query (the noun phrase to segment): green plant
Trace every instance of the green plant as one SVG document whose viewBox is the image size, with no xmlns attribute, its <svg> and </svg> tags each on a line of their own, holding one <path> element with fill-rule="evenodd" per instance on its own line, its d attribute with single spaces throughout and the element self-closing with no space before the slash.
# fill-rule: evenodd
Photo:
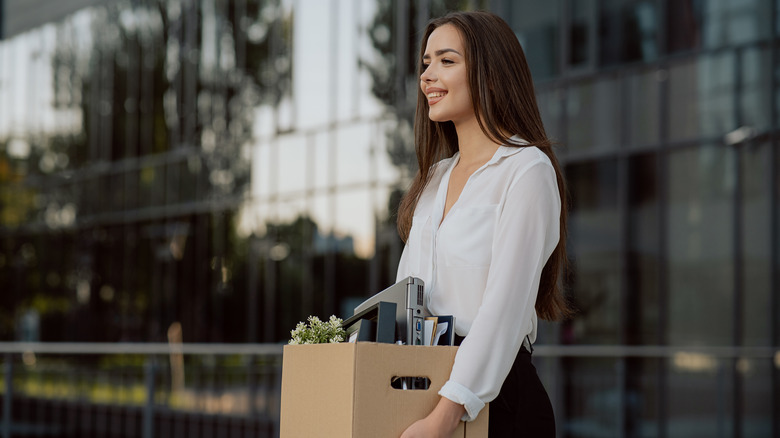
<svg viewBox="0 0 780 438">
<path fill-rule="evenodd" d="M 308 325 L 303 322 L 299 322 L 294 330 L 291 331 L 292 338 L 289 342 L 290 345 L 303 344 L 336 343 L 345 341 L 346 333 L 342 326 L 342 319 L 338 318 L 333 314 L 328 321 L 321 321 L 317 316 L 308 316 Z"/>
</svg>

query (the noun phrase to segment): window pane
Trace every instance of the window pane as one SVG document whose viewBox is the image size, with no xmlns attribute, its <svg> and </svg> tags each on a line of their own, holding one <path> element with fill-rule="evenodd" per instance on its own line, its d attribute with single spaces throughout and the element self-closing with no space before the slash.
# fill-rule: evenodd
<svg viewBox="0 0 780 438">
<path fill-rule="evenodd" d="M 728 52 L 723 54 L 704 57 L 699 60 L 698 75 L 698 84 L 700 107 L 701 133 L 705 136 L 711 136 L 720 135 L 738 127 L 734 116 L 734 85 L 736 81 L 734 67 L 735 61 L 733 52 Z"/>
<path fill-rule="evenodd" d="M 591 62 L 593 42 L 591 36 L 594 34 L 593 29 L 594 26 L 592 13 L 593 9 L 593 0 L 569 0 L 568 7 L 570 16 L 569 43 L 569 53 L 567 58 L 570 65 L 574 67 L 581 66 L 586 66 Z"/>
<path fill-rule="evenodd" d="M 123 208 L 127 210 L 133 210 L 139 208 L 139 195 L 138 172 L 134 169 L 128 169 L 121 172 L 121 177 L 124 182 L 124 191 L 125 203 Z"/>
<path fill-rule="evenodd" d="M 619 315 L 619 216 L 617 202 L 617 160 L 606 160 L 599 162 L 589 162 L 567 166 L 566 175 L 572 200 L 572 207 L 569 222 L 569 254 L 573 261 L 574 276 L 572 280 L 571 288 L 578 314 L 574 321 L 575 343 L 613 343 L 618 341 Z"/>
<path fill-rule="evenodd" d="M 336 196 L 336 234 L 344 238 L 343 244 L 339 247 L 339 251 L 345 254 L 353 254 L 358 257 L 366 259 L 371 258 L 374 252 L 375 220 L 372 193 L 367 187 L 356 190 L 342 190 Z"/>
<path fill-rule="evenodd" d="M 515 31 L 522 46 L 528 63 L 535 80 L 552 77 L 559 73 L 558 67 L 559 41 L 558 34 L 559 18 L 559 0 L 553 0 L 542 2 L 531 0 L 508 2 L 508 22 Z"/>
<path fill-rule="evenodd" d="M 706 146 L 673 152 L 669 158 L 668 262 L 669 286 L 668 343 L 675 345 L 730 345 L 732 341 L 733 313 L 733 296 L 732 199 L 735 179 L 732 148 Z"/>
<path fill-rule="evenodd" d="M 703 21 L 703 14 L 704 2 L 693 0 L 667 0 L 667 31 L 668 51 L 672 53 L 694 49 L 701 46 L 701 36 Z"/>
<path fill-rule="evenodd" d="M 668 25 L 668 48 L 671 53 L 701 48 L 717 48 L 748 43 L 768 38 L 771 34 L 771 5 L 769 0 L 714 1 L 682 0 L 669 0 L 666 5 Z"/>
<path fill-rule="evenodd" d="M 705 20 L 704 34 L 705 48 L 715 48 L 748 43 L 767 38 L 771 35 L 771 6 L 769 0 L 739 0 L 741 1 L 701 2 L 704 6 Z"/>
<path fill-rule="evenodd" d="M 102 213 L 119 211 L 123 208 L 124 202 L 123 198 L 124 190 L 122 178 L 122 175 L 118 173 L 108 173 L 103 175 L 99 179 L 100 188 L 98 189 L 101 197 L 100 202 L 96 204 L 96 213 Z"/>
<path fill-rule="evenodd" d="M 744 344 L 751 346 L 771 346 L 771 240 L 766 238 L 771 234 L 771 201 L 770 197 L 771 179 L 771 165 L 768 143 L 758 147 L 745 147 L 739 150 L 741 155 L 742 199 L 742 223 L 741 230 L 743 242 L 742 255 L 743 284 L 742 289 Z"/>
<path fill-rule="evenodd" d="M 278 189 L 280 194 L 288 194 L 292 192 L 301 192 L 306 188 L 309 178 L 307 175 L 307 159 L 311 159 L 306 153 L 307 149 L 306 138 L 301 136 L 282 136 L 277 143 L 272 146 L 277 148 L 278 160 L 278 170 L 275 172 L 278 178 Z"/>
<path fill-rule="evenodd" d="M 765 130 L 769 128 L 771 123 L 771 93 L 766 92 L 771 89 L 771 58 L 769 49 L 756 48 L 743 51 L 742 60 L 739 64 L 742 72 L 742 84 L 740 98 L 741 125 L 750 126 L 758 130 Z"/>
<path fill-rule="evenodd" d="M 145 207 L 164 205 L 165 187 L 164 188 L 165 177 L 164 166 L 147 166 L 141 168 L 139 179 L 141 199 L 140 204 Z"/>
<path fill-rule="evenodd" d="M 177 164 L 179 171 L 181 188 L 180 193 L 181 197 L 180 202 L 197 202 L 199 199 L 199 193 L 198 189 L 202 184 L 203 174 L 206 172 L 202 172 L 202 161 L 199 155 L 193 154 L 188 157 Z"/>
<path fill-rule="evenodd" d="M 263 199 L 268 199 L 270 196 L 278 194 L 278 183 L 275 169 L 278 169 L 278 152 L 276 142 L 262 142 L 252 148 L 252 165 L 251 184 L 253 196 Z"/>
<path fill-rule="evenodd" d="M 167 206 L 181 202 L 180 189 L 180 164 L 175 162 L 166 165 L 165 168 L 166 176 L 164 185 L 165 189 L 165 197 L 164 202 Z"/>
<path fill-rule="evenodd" d="M 736 121 L 734 117 L 734 54 L 731 52 L 717 55 L 702 57 L 695 61 L 690 61 L 673 66 L 670 70 L 669 107 L 667 112 L 669 119 L 669 132 L 671 140 L 683 140 L 706 136 L 722 135 L 736 128 Z"/>
<path fill-rule="evenodd" d="M 315 75 L 295 74 L 292 83 L 294 104 L 296 113 L 295 126 L 300 129 L 315 128 L 335 119 L 338 114 L 332 113 L 331 99 L 339 99 L 338 90 L 334 89 L 334 66 L 337 61 L 337 42 L 333 37 L 338 36 L 331 27 L 337 25 L 332 18 L 337 15 L 331 10 L 330 3 L 320 2 L 313 2 L 304 7 L 295 8 L 295 23 L 292 36 L 295 43 L 292 62 L 297 72 L 316 71 Z M 315 28 L 320 31 L 311 32 Z"/>
<path fill-rule="evenodd" d="M 599 40 L 599 57 L 601 65 L 609 65 L 637 61 L 649 61 L 657 58 L 658 52 L 656 43 L 657 39 L 657 13 L 654 1 L 620 0 L 603 0 L 600 7 Z"/>
<path fill-rule="evenodd" d="M 776 35 L 780 35 L 780 8 L 776 6 L 778 6 L 778 0 L 770 0 L 775 2 L 775 8 L 776 15 L 774 19 L 775 19 L 775 25 Z"/>
<path fill-rule="evenodd" d="M 371 151 L 371 144 L 372 136 L 369 124 L 354 124 L 342 128 L 335 133 L 334 138 L 336 145 L 336 158 L 335 163 L 336 169 L 336 183 L 341 186 L 359 183 L 366 184 L 375 173 L 375 167 L 372 162 Z"/>
<path fill-rule="evenodd" d="M 562 139 L 563 134 L 561 124 L 562 105 L 561 104 L 561 93 L 559 89 L 549 88 L 537 92 L 537 100 L 540 112 L 548 137 L 554 141 Z"/>
<path fill-rule="evenodd" d="M 595 150 L 610 150 L 618 148 L 620 136 L 620 82 L 608 76 L 606 79 L 585 82 L 571 87 L 567 97 L 568 135 L 567 139 L 568 143 L 567 147 L 570 152 L 581 152 Z"/>
<path fill-rule="evenodd" d="M 81 209 L 85 215 L 93 215 L 99 213 L 100 195 L 101 192 L 100 187 L 101 186 L 99 177 L 89 177 L 80 180 L 80 185 L 81 199 L 83 203 Z"/>
<path fill-rule="evenodd" d="M 312 155 L 313 161 L 310 165 L 314 173 L 313 179 L 315 187 L 323 189 L 329 188 L 335 184 L 335 176 L 333 170 L 335 166 L 335 157 L 333 151 L 334 150 L 330 133 L 326 131 L 322 131 L 308 138 L 308 144 L 307 153 Z"/>
<path fill-rule="evenodd" d="M 659 92 L 658 79 L 660 72 L 653 70 L 641 72 L 627 77 L 627 90 L 629 94 L 628 113 L 628 137 L 630 146 L 643 146 L 657 144 L 659 140 Z"/>
<path fill-rule="evenodd" d="M 670 71 L 669 98 L 670 106 L 667 112 L 669 119 L 669 136 L 673 140 L 696 137 L 699 130 L 699 112 L 697 84 L 697 65 L 693 60 L 671 67 Z"/>
</svg>

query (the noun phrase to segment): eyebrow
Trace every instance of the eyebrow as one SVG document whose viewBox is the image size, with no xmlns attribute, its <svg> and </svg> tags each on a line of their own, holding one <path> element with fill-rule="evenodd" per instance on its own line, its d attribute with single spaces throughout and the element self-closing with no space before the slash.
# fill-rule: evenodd
<svg viewBox="0 0 780 438">
<path fill-rule="evenodd" d="M 450 52 L 451 52 L 455 53 L 461 56 L 463 56 L 461 53 L 454 49 L 448 48 L 444 48 L 446 49 L 441 49 L 434 52 L 434 55 L 438 57 L 445 53 Z M 429 59 L 432 57 L 428 54 L 423 55 L 423 59 Z"/>
</svg>

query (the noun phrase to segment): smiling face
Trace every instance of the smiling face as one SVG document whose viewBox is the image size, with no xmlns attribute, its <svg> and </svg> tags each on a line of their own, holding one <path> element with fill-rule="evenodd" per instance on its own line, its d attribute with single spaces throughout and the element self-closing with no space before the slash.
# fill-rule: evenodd
<svg viewBox="0 0 780 438">
<path fill-rule="evenodd" d="M 456 126 L 462 123 L 475 120 L 469 87 L 464 47 L 460 33 L 454 26 L 448 24 L 436 28 L 429 36 L 422 61 L 424 70 L 420 77 L 420 85 L 423 93 L 427 98 L 430 119 L 437 122 L 452 121 Z"/>
</svg>

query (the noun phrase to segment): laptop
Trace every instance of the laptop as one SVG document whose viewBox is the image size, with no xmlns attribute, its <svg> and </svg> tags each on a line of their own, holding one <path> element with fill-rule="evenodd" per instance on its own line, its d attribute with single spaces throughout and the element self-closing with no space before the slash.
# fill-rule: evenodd
<svg viewBox="0 0 780 438">
<path fill-rule="evenodd" d="M 396 341 L 408 345 L 423 345 L 424 317 L 429 316 L 424 308 L 424 282 L 418 278 L 410 276 L 369 298 L 354 309 L 354 313 L 357 314 L 375 305 L 379 302 L 391 302 L 396 304 Z"/>
</svg>

